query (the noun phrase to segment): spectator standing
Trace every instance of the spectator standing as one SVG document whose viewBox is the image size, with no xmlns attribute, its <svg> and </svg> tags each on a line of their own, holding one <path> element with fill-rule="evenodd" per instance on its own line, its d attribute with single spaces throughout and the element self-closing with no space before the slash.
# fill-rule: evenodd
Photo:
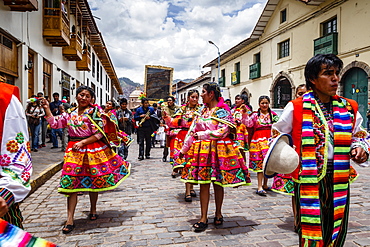
<svg viewBox="0 0 370 247">
<path fill-rule="evenodd" d="M 59 112 L 59 107 L 62 103 L 59 99 L 59 93 L 55 92 L 54 94 L 53 92 L 53 97 L 54 101 L 50 103 L 50 110 L 53 116 L 56 116 L 61 114 L 60 110 Z M 62 139 L 63 133 L 62 129 L 56 129 L 52 128 L 51 130 L 52 142 L 53 144 L 51 148 L 52 149 L 58 148 L 58 136 Z"/>
<path fill-rule="evenodd" d="M 65 126 L 62 130 L 62 144 L 61 151 L 65 153 L 66 145 L 68 142 L 68 128 L 66 127 Z M 64 112 L 71 108 L 70 101 L 70 97 L 68 96 L 63 96 L 62 103 L 63 104 L 59 107 L 62 107 Z"/>
<path fill-rule="evenodd" d="M 28 100 L 30 101 L 28 104 L 26 110 L 26 115 L 28 120 L 28 124 L 31 134 L 32 142 L 31 147 L 31 151 L 36 152 L 38 152 L 39 142 L 39 134 L 41 126 L 41 117 L 45 115 L 45 113 L 41 106 L 40 107 L 39 100 L 34 97 Z"/>
<path fill-rule="evenodd" d="M 46 120 L 42 116 L 41 121 L 41 125 L 39 139 L 39 145 L 40 147 L 44 147 L 47 145 L 45 144 L 46 142 L 47 126 L 48 124 Z M 37 94 L 37 98 L 43 98 L 44 96 L 44 94 L 42 92 L 38 92 Z"/>
</svg>

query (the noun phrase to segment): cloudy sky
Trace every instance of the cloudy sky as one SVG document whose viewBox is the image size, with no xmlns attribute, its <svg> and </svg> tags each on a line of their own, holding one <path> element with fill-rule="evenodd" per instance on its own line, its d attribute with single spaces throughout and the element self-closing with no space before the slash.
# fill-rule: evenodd
<svg viewBox="0 0 370 247">
<path fill-rule="evenodd" d="M 206 71 L 210 69 L 201 67 L 218 56 L 216 47 L 208 43 L 210 39 L 219 47 L 221 54 L 248 37 L 253 29 L 262 11 L 267 0 L 88 0 L 94 16 L 101 18 L 95 21 L 102 33 L 118 77 L 127 77 L 136 82 L 144 83 L 144 71 L 145 65 L 159 65 L 174 68 L 174 79 L 180 79 L 195 78 L 201 75 L 201 71 Z"/>
</svg>

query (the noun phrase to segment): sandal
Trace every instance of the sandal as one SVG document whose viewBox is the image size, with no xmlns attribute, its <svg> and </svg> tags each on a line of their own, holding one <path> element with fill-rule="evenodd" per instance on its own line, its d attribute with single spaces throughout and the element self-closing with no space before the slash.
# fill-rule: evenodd
<svg viewBox="0 0 370 247">
<path fill-rule="evenodd" d="M 196 190 L 190 190 L 190 193 L 191 197 L 196 197 L 197 195 L 195 191 Z"/>
<path fill-rule="evenodd" d="M 74 224 L 72 225 L 65 225 L 62 230 L 63 235 L 64 234 L 67 234 L 74 230 L 75 226 Z"/>
<path fill-rule="evenodd" d="M 192 196 L 190 195 L 186 195 L 184 199 L 185 199 L 186 202 L 192 202 Z"/>
<path fill-rule="evenodd" d="M 261 196 L 266 196 L 266 194 L 267 194 L 265 190 L 261 189 L 263 190 L 259 190 L 259 192 L 257 189 L 256 194 L 257 194 Z"/>
<path fill-rule="evenodd" d="M 206 223 L 202 222 L 198 222 L 193 225 L 194 231 L 196 232 L 200 232 L 206 230 L 208 227 L 208 221 L 207 219 Z"/>
<path fill-rule="evenodd" d="M 222 215 L 220 218 L 219 218 L 215 216 L 214 219 L 214 225 L 217 226 L 222 225 L 224 220 Z"/>
<path fill-rule="evenodd" d="M 263 190 L 268 191 L 272 191 L 272 188 L 270 187 L 266 187 L 268 188 L 263 188 Z"/>
<path fill-rule="evenodd" d="M 99 216 L 97 215 L 99 214 L 89 214 L 89 219 L 92 221 L 97 220 Z"/>
</svg>

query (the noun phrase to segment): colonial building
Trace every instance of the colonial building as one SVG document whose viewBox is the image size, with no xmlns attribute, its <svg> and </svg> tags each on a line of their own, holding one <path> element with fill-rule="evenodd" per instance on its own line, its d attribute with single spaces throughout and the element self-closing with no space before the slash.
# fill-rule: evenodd
<svg viewBox="0 0 370 247">
<path fill-rule="evenodd" d="M 205 73 L 204 73 L 200 76 L 194 80 L 188 83 L 187 83 L 180 87 L 175 91 L 177 96 L 177 104 L 182 105 L 180 104 L 185 104 L 187 100 L 187 95 L 188 91 L 193 90 L 193 89 L 198 90 L 199 94 L 201 93 L 203 84 L 204 84 L 211 81 L 211 72 L 209 71 Z M 199 100 L 200 104 L 202 102 L 202 98 L 200 97 L 199 96 Z"/>
<path fill-rule="evenodd" d="M 309 59 L 316 54 L 323 53 L 333 53 L 339 56 L 344 62 L 344 67 L 342 72 L 339 93 L 345 97 L 355 99 L 359 104 L 359 112 L 365 117 L 369 99 L 370 49 L 369 43 L 370 35 L 368 24 L 370 20 L 370 0 L 268 0 L 264 9 L 254 29 L 249 37 L 225 52 L 221 56 L 221 73 L 220 84 L 229 88 L 232 99 L 236 94 L 244 93 L 249 96 L 254 109 L 258 108 L 258 96 L 267 95 L 271 97 L 271 104 L 273 108 L 283 108 L 294 96 L 295 88 L 300 84 L 305 83 L 304 76 L 304 66 Z M 203 67 L 211 67 L 212 77 L 217 77 L 217 57 Z"/>
<path fill-rule="evenodd" d="M 93 88 L 97 96 L 96 103 L 104 105 L 107 100 L 122 94 L 121 88 L 101 33 L 98 29 L 88 4 L 87 0 L 68 0 L 67 2 L 58 0 L 1 0 L 0 5 L 0 74 L 6 77 L 8 83 L 18 86 L 21 92 L 21 99 L 23 103 L 32 95 L 41 92 L 52 99 L 52 94 L 57 91 L 61 96 L 70 96 L 72 103 L 75 99 L 76 89 L 81 85 L 87 85 Z"/>
</svg>

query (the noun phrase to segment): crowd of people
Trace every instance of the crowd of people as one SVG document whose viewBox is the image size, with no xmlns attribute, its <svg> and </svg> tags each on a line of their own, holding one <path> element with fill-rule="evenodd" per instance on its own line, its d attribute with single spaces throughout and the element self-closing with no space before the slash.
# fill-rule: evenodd
<svg viewBox="0 0 370 247">
<path fill-rule="evenodd" d="M 132 111 L 127 108 L 127 100 L 122 98 L 117 106 L 110 99 L 104 107 L 93 104 L 96 95 L 90 87 L 82 86 L 77 89 L 76 96 L 77 105 L 71 105 L 68 99 L 59 102 L 59 93 L 53 93 L 54 101 L 50 102 L 41 94 L 31 98 L 26 110 L 31 138 L 30 150 L 35 152 L 45 144 L 47 124 L 51 127 L 52 148 L 58 148 L 58 134 L 62 140 L 62 149 L 65 153 L 62 174 L 58 191 L 67 196 L 67 221 L 62 231 L 67 234 L 75 229 L 74 216 L 78 193 L 88 192 L 91 201 L 89 219 L 95 221 L 98 217 L 96 206 L 99 191 L 114 190 L 130 173 L 131 163 L 126 162 L 133 133 L 137 133 L 138 151 L 138 161 L 152 158 L 151 149 L 159 141 L 163 152 L 162 161 L 171 163 L 171 175 L 174 179 L 180 174 L 181 181 L 185 183 L 184 200 L 190 203 L 197 194 L 193 186 L 199 183 L 200 209 L 200 219 L 192 226 L 196 232 L 208 229 L 208 209 L 210 201 L 210 185 L 213 184 L 215 204 L 214 225 L 222 225 L 224 221 L 222 210 L 225 187 L 251 186 L 250 172 L 257 172 L 256 195 L 265 196 L 272 191 L 292 196 L 292 209 L 294 217 L 294 230 L 299 234 L 300 246 L 343 246 L 347 232 L 349 205 L 349 185 L 358 175 L 349 160 L 363 166 L 368 166 L 370 144 L 367 131 L 361 127 L 363 121 L 356 102 L 336 95 L 343 63 L 336 55 L 315 55 L 305 66 L 305 84 L 297 86 L 294 100 L 288 103 L 280 117 L 270 108 L 271 100 L 265 95 L 258 97 L 258 109 L 253 111 L 246 95 L 235 95 L 234 102 L 222 99 L 220 86 L 215 82 L 204 83 L 202 91 L 190 90 L 187 95 L 187 102 L 181 106 L 175 105 L 176 99 L 168 95 L 165 106 L 155 102 L 151 107 L 147 98 L 141 98 L 141 106 Z M 264 171 L 271 144 L 282 135 L 290 135 L 293 142 L 292 148 L 299 154 L 299 162 L 292 173 L 267 176 Z M 268 186 L 268 180 L 271 176 L 273 181 Z M 201 96 L 204 104 L 198 104 Z"/>
</svg>

